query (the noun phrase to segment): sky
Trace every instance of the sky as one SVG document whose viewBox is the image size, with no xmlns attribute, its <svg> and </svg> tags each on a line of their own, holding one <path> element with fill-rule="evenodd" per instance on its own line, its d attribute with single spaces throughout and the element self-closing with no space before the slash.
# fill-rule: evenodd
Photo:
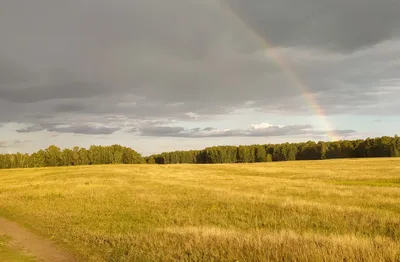
<svg viewBox="0 0 400 262">
<path fill-rule="evenodd" d="M 131 147 L 144 155 L 175 150 L 198 149 L 214 145 L 262 144 L 307 141 L 326 141 L 400 134 L 400 0 L 205 0 L 73 0 L 65 1 L 43 0 L 1 0 L 0 6 L 0 153 L 33 152 L 53 144 L 64 148 L 119 144 Z"/>
</svg>

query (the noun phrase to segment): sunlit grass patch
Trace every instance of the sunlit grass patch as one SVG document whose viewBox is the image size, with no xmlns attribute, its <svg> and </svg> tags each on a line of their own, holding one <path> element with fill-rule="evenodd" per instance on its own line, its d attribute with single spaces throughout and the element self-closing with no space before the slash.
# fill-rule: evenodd
<svg viewBox="0 0 400 262">
<path fill-rule="evenodd" d="M 253 164 L 199 165 L 130 165 L 90 166 L 0 171 L 0 215 L 19 222 L 32 230 L 66 245 L 84 261 L 174 261 L 178 260 L 201 261 L 322 261 L 398 261 L 400 249 L 400 187 L 396 186 L 400 178 L 398 159 L 357 159 Z M 381 184 L 391 186 L 375 186 Z"/>
<path fill-rule="evenodd" d="M 335 181 L 334 183 L 341 185 L 356 186 L 366 186 L 385 187 L 399 187 L 400 189 L 400 180 L 399 178 L 396 178 L 392 179 L 387 179 L 377 180 L 379 179 L 373 180 L 353 180 Z"/>
</svg>

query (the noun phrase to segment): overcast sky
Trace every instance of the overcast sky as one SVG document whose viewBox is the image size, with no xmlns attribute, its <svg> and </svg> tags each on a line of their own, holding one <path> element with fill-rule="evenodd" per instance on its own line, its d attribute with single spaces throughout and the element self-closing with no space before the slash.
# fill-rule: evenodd
<svg viewBox="0 0 400 262">
<path fill-rule="evenodd" d="M 197 149 L 212 145 L 292 142 L 296 141 L 364 138 L 368 136 L 395 135 L 400 129 L 400 0 L 394 0 L 134 0 L 70 0 L 66 1 L 44 0 L 1 0 L 0 6 L 0 152 L 31 152 L 54 144 L 62 148 L 95 144 L 108 145 L 116 143 L 131 147 L 144 155 L 180 149 Z"/>
</svg>

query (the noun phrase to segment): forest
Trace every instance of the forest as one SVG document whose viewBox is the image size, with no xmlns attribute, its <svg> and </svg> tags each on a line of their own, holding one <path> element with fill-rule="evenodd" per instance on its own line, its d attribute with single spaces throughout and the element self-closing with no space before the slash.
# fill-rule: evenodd
<svg viewBox="0 0 400 262">
<path fill-rule="evenodd" d="M 65 149 L 61 150 L 58 146 L 51 145 L 47 149 L 36 152 L 32 154 L 23 154 L 19 153 L 13 154 L 4 154 L 0 155 L 0 168 L 21 168 L 38 167 L 63 166 L 86 165 L 113 164 L 140 164 L 145 162 L 142 156 L 131 148 L 125 147 L 119 145 L 105 146 L 92 146 L 88 149 L 76 147 L 72 149 Z"/>
<path fill-rule="evenodd" d="M 317 142 L 311 141 L 300 143 L 269 144 L 261 145 L 235 146 L 221 146 L 209 147 L 202 150 L 197 150 L 169 152 L 143 157 L 133 149 L 119 145 L 105 146 L 92 146 L 88 149 L 77 147 L 62 150 L 58 147 L 53 145 L 44 150 L 40 150 L 32 154 L 24 154 L 20 153 L 12 154 L 0 154 L 0 168 L 18 168 L 62 166 L 113 164 L 204 164 L 227 163 L 247 163 L 281 161 L 306 160 L 317 160 L 341 158 L 359 158 L 382 157 L 400 157 L 400 139 L 397 135 L 393 137 L 387 136 L 355 140 L 344 140 L 332 142 Z"/>
<path fill-rule="evenodd" d="M 342 158 L 358 158 L 381 157 L 400 157 L 400 139 L 397 135 L 393 137 L 386 136 L 377 138 L 371 138 L 355 140 L 344 140 L 332 142 L 316 142 L 310 141 L 303 143 L 290 143 L 242 146 L 220 146 L 205 148 L 204 150 L 178 151 L 153 155 L 146 158 L 147 163 L 167 164 L 188 163 L 198 164 L 213 163 L 245 163 L 300 160 L 316 160 Z"/>
</svg>

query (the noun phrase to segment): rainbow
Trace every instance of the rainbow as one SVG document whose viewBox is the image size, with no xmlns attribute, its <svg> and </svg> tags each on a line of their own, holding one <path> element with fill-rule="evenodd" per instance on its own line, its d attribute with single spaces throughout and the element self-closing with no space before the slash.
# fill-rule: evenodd
<svg viewBox="0 0 400 262">
<path fill-rule="evenodd" d="M 256 41 L 261 43 L 261 44 L 265 50 L 265 54 L 275 61 L 279 67 L 282 71 L 282 72 L 293 85 L 296 88 L 300 91 L 304 98 L 306 102 L 316 114 L 319 118 L 322 124 L 328 133 L 328 137 L 332 140 L 340 140 L 340 138 L 333 129 L 331 125 L 328 121 L 324 110 L 318 103 L 312 92 L 308 89 L 307 85 L 303 83 L 301 77 L 296 74 L 291 66 L 277 53 L 271 52 L 269 51 L 273 45 L 264 37 L 260 35 L 249 25 L 233 10 L 224 2 L 226 0 L 214 0 L 220 4 L 220 8 L 227 17 L 233 20 L 240 26 L 254 37 Z"/>
</svg>

